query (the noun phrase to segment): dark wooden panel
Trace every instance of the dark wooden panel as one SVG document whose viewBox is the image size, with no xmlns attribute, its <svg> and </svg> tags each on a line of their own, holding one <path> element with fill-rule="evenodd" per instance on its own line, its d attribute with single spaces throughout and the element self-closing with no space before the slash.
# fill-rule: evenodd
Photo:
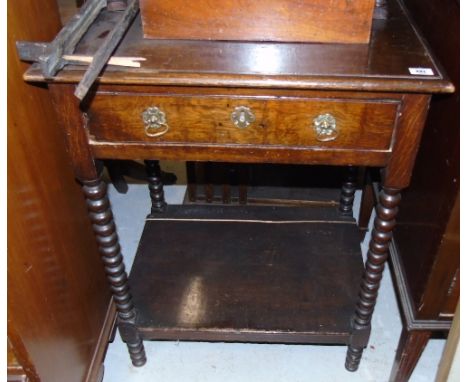
<svg viewBox="0 0 468 382">
<path fill-rule="evenodd" d="M 110 66 L 105 69 L 100 82 L 118 84 L 245 87 L 270 88 L 298 88 L 405 92 L 451 92 L 453 88 L 433 59 L 405 16 L 397 0 L 388 0 L 389 18 L 385 20 L 374 20 L 370 44 L 337 44 L 265 43 L 199 41 L 152 40 L 143 38 L 140 18 L 136 19 L 115 54 L 122 56 L 137 56 L 147 58 L 140 68 L 119 68 Z M 119 17 L 118 13 L 104 12 L 83 39 L 77 50 L 79 54 L 94 54 Z M 78 82 L 83 74 L 83 68 L 69 66 L 53 79 L 59 82 Z M 423 67 L 433 70 L 434 76 L 415 76 L 410 74 L 409 67 Z M 32 81 L 45 81 L 39 70 L 36 66 L 27 73 L 26 78 Z"/>
<path fill-rule="evenodd" d="M 87 218 L 86 207 L 79 187 L 75 181 L 64 146 L 63 136 L 57 124 L 47 89 L 24 83 L 22 76 L 28 66 L 18 61 L 15 45 L 16 40 L 35 40 L 46 41 L 52 39 L 60 26 L 55 1 L 17 0 L 8 3 L 8 172 L 8 329 L 10 341 L 19 361 L 32 381 L 84 381 L 91 365 L 110 298 L 91 229 Z"/>
<path fill-rule="evenodd" d="M 145 93 L 113 93 L 106 95 L 97 94 L 87 109 L 90 133 L 95 141 L 119 142 L 178 143 L 276 145 L 296 147 L 306 147 L 348 149 L 353 148 L 380 151 L 390 151 L 392 138 L 399 102 L 374 99 L 366 100 L 356 100 L 348 98 L 316 98 L 280 97 L 273 93 L 265 98 L 243 96 L 237 93 L 235 98 L 221 96 L 200 97 L 196 88 L 183 95 L 177 97 L 170 93 L 149 94 Z M 165 113 L 168 129 L 166 133 L 158 137 L 151 137 L 147 135 L 141 114 L 150 107 L 155 106 Z M 319 140 L 313 124 L 315 117 L 329 113 L 335 118 L 338 134 L 335 140 L 324 142 Z M 248 127 L 238 128 L 231 119 L 231 115 L 237 107 L 248 107 L 256 118 Z"/>
<path fill-rule="evenodd" d="M 208 206 L 170 206 L 166 212 L 152 214 L 147 221 L 130 277 L 135 304 L 139 312 L 137 325 L 145 338 L 159 339 L 288 342 L 347 343 L 350 332 L 350 318 L 353 313 L 363 267 L 358 228 L 354 220 L 340 215 L 337 208 L 250 207 Z"/>
<path fill-rule="evenodd" d="M 459 266 L 459 253 L 442 252 L 440 248 L 446 240 L 453 240 L 459 233 L 457 225 L 452 225 L 454 229 L 447 232 L 449 218 L 457 207 L 455 202 L 459 191 L 460 161 L 460 105 L 459 101 L 460 57 L 459 48 L 460 44 L 459 3 L 454 0 L 437 0 L 429 2 L 420 0 L 406 0 L 405 2 L 411 11 L 414 19 L 449 74 L 457 89 L 456 94 L 444 96 L 434 96 L 429 111 L 426 126 L 423 133 L 419 153 L 416 160 L 411 185 L 404 193 L 395 237 L 407 277 L 410 293 L 419 313 L 418 318 L 437 319 L 443 303 L 443 298 L 435 304 L 428 303 L 441 293 L 445 298 L 447 292 Z M 426 288 L 433 284 L 431 294 Z"/>
<path fill-rule="evenodd" d="M 145 38 L 170 39 L 268 41 L 290 41 L 341 43 L 367 43 L 369 39 L 375 0 L 364 0 L 351 2 L 344 0 L 304 0 L 300 2 L 292 0 L 261 0 L 241 2 L 232 0 L 220 1 L 193 0 L 189 2 L 182 0 L 157 1 L 149 0 L 141 0 L 141 11 Z"/>
</svg>

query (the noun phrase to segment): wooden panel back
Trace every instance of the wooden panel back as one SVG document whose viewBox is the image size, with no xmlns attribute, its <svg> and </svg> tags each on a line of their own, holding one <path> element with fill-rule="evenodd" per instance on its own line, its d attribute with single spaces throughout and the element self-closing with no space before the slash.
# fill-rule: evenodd
<svg viewBox="0 0 468 382">
<path fill-rule="evenodd" d="M 368 43 L 375 0 L 350 1 L 346 0 L 305 0 L 301 1 L 289 0 L 224 1 L 214 0 L 140 0 L 144 34 L 145 38 L 170 39 L 271 41 L 323 42 L 340 43 Z"/>
</svg>

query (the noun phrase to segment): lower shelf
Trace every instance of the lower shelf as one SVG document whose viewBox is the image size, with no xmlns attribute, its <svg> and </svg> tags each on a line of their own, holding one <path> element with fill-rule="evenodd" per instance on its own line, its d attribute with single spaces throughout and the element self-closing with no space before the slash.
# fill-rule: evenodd
<svg viewBox="0 0 468 382">
<path fill-rule="evenodd" d="M 353 218 L 339 215 L 336 208 L 312 208 L 253 206 L 208 206 L 184 205 L 169 207 L 164 213 L 150 215 L 147 220 L 130 277 L 130 283 L 138 316 L 136 326 L 144 339 L 295 343 L 325 343 L 346 344 L 349 338 L 351 318 L 356 304 L 363 267 L 358 228 Z"/>
</svg>

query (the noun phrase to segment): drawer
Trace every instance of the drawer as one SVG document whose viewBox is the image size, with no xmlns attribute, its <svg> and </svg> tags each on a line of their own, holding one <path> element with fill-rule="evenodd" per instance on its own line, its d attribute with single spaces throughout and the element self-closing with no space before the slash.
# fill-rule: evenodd
<svg viewBox="0 0 468 382">
<path fill-rule="evenodd" d="M 391 150 L 392 138 L 399 102 L 395 100 L 274 97 L 235 97 L 184 95 L 171 96 L 157 95 L 140 95 L 120 93 L 97 94 L 88 109 L 89 129 L 92 140 L 99 142 L 132 142 L 153 144 L 164 143 L 182 143 L 240 145 L 260 145 L 294 147 L 304 147 L 385 151 Z"/>
</svg>

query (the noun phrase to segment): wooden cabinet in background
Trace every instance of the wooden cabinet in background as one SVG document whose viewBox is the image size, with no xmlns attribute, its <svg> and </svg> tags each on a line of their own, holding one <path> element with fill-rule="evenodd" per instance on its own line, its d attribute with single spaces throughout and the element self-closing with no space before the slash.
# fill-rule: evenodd
<svg viewBox="0 0 468 382">
<path fill-rule="evenodd" d="M 392 375 L 392 381 L 407 381 L 432 333 L 438 330 L 448 330 L 459 299 L 460 280 L 459 263 L 460 250 L 459 241 L 460 214 L 459 209 L 460 143 L 460 105 L 459 101 L 460 77 L 460 28 L 459 18 L 460 8 L 458 0 L 436 0 L 428 2 L 423 0 L 405 0 L 406 5 L 411 13 L 417 26 L 446 70 L 457 89 L 454 94 L 433 96 L 432 101 L 415 166 L 411 185 L 403 194 L 398 224 L 395 233 L 396 250 L 392 254 L 392 262 L 395 272 L 399 297 L 403 314 L 404 327 L 397 352 Z"/>
<path fill-rule="evenodd" d="M 113 318 L 113 308 L 94 238 L 87 216 L 85 202 L 73 175 L 60 129 L 46 88 L 25 83 L 22 76 L 28 65 L 19 62 L 14 41 L 21 40 L 50 41 L 61 27 L 55 0 L 43 0 L 39 3 L 32 0 L 8 1 L 8 264 L 8 381 L 74 382 L 99 380 L 104 352 Z"/>
</svg>

